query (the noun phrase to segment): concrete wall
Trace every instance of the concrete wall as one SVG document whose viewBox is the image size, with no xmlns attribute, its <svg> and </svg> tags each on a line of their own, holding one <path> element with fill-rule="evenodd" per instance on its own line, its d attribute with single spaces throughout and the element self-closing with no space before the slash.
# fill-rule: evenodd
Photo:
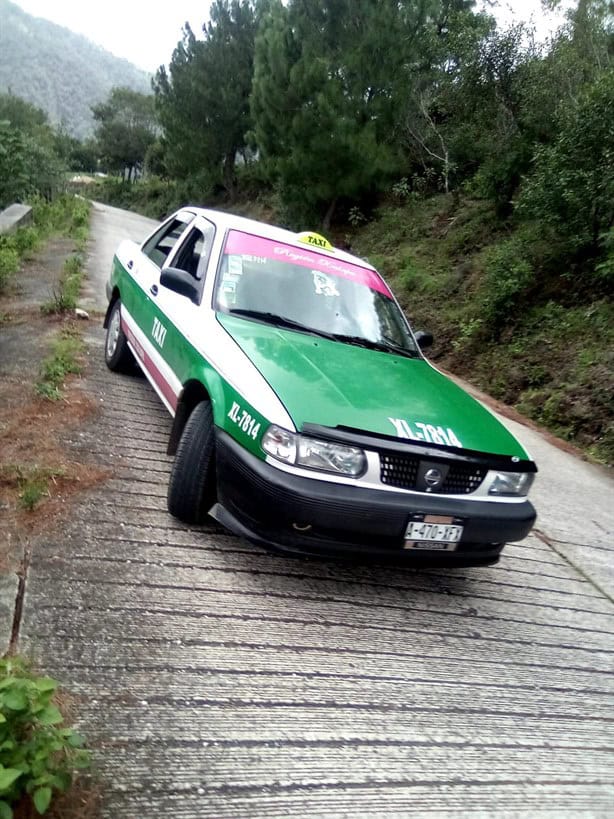
<svg viewBox="0 0 614 819">
<path fill-rule="evenodd" d="M 13 232 L 18 228 L 32 223 L 32 207 L 21 204 L 12 204 L 0 213 L 0 234 L 9 233 Z"/>
</svg>

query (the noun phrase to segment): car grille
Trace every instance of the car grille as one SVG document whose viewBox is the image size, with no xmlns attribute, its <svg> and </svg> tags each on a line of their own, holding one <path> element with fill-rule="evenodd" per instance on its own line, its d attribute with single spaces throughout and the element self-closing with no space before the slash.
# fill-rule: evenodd
<svg viewBox="0 0 614 819">
<path fill-rule="evenodd" d="M 380 453 L 380 480 L 385 484 L 405 489 L 419 491 L 426 491 L 426 487 L 420 485 L 419 477 L 421 460 L 417 456 L 385 453 Z M 487 468 L 473 464 L 463 464 L 449 463 L 441 466 L 448 471 L 441 486 L 431 491 L 434 494 L 468 494 L 478 489 L 487 474 Z"/>
</svg>

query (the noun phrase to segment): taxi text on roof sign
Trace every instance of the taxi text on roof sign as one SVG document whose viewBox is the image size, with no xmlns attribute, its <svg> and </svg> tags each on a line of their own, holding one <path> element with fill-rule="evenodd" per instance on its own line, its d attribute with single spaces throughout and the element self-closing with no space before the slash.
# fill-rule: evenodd
<svg viewBox="0 0 614 819">
<path fill-rule="evenodd" d="M 298 235 L 298 241 L 318 248 L 327 250 L 334 253 L 334 249 L 330 242 L 324 237 L 314 232 L 304 232 L 299 234 Z"/>
</svg>

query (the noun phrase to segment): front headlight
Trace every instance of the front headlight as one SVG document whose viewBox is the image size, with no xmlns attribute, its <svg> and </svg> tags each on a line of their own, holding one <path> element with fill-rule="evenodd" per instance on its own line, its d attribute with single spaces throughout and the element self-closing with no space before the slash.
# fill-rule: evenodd
<svg viewBox="0 0 614 819">
<path fill-rule="evenodd" d="M 534 473 L 504 472 L 496 472 L 489 490 L 489 495 L 506 496 L 527 496 L 534 479 Z"/>
<path fill-rule="evenodd" d="M 316 470 L 357 477 L 364 473 L 366 466 L 366 456 L 361 449 L 312 438 L 289 432 L 275 425 L 271 425 L 262 438 L 262 447 L 265 452 L 273 457 L 286 463 L 310 468 Z"/>
</svg>

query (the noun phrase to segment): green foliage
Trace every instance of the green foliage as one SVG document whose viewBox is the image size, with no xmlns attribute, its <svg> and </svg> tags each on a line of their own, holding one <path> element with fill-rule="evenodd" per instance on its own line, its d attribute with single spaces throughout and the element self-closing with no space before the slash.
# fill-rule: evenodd
<svg viewBox="0 0 614 819">
<path fill-rule="evenodd" d="M 22 132 L 33 133 L 48 126 L 48 120 L 47 116 L 43 110 L 10 92 L 0 94 L 0 121 L 7 121 L 13 128 Z"/>
<path fill-rule="evenodd" d="M 212 184 L 221 183 L 232 197 L 235 189 L 235 162 L 237 153 L 246 151 L 245 135 L 250 126 L 249 105 L 253 68 L 254 42 L 258 19 L 257 4 L 251 0 L 214 0 L 210 8 L 210 20 L 203 29 L 203 39 L 198 40 L 187 23 L 181 40 L 173 53 L 169 67 L 160 66 L 154 81 L 157 109 L 165 132 L 164 147 L 164 166 L 183 180 L 192 174 L 206 175 Z"/>
<path fill-rule="evenodd" d="M 114 206 L 129 209 L 155 219 L 162 219 L 187 202 L 196 205 L 205 205 L 207 201 L 206 194 L 211 191 L 207 184 L 191 177 L 184 181 L 175 181 L 150 176 L 131 184 L 119 178 L 108 178 L 97 184 L 95 194 L 96 199 Z"/>
<path fill-rule="evenodd" d="M 50 468 L 35 466 L 26 467 L 14 464 L 0 465 L 0 482 L 18 488 L 20 506 L 28 511 L 32 511 L 38 504 L 42 498 L 49 495 L 49 485 L 51 481 L 55 482 L 56 478 L 61 477 L 65 474 L 63 469 Z"/>
<path fill-rule="evenodd" d="M 595 277 L 599 283 L 605 287 L 611 289 L 614 285 L 614 227 L 611 227 L 609 231 L 599 237 L 604 251 L 604 257 L 602 261 L 595 266 Z"/>
<path fill-rule="evenodd" d="M 407 177 L 403 177 L 397 182 L 392 185 L 391 190 L 393 194 L 400 203 L 406 201 L 411 197 L 412 190 Z"/>
<path fill-rule="evenodd" d="M 54 679 L 35 675 L 20 658 L 10 657 L 0 660 L 0 809 L 2 817 L 12 817 L 12 806 L 25 795 L 30 796 L 38 813 L 45 814 L 55 793 L 64 793 L 72 783 L 74 769 L 86 768 L 89 764 L 89 753 L 83 750 L 83 738 L 72 729 L 62 726 L 63 718 L 53 699 L 59 685 Z"/>
<path fill-rule="evenodd" d="M 479 302 L 478 315 L 481 327 L 486 329 L 494 339 L 499 337 L 503 328 L 515 317 L 522 306 L 521 298 L 533 282 L 534 274 L 533 268 L 525 256 L 525 248 L 521 238 L 513 237 L 492 246 L 484 254 L 484 275 L 478 297 Z"/>
<path fill-rule="evenodd" d="M 608 239 L 614 217 L 614 69 L 604 74 L 582 94 L 577 103 L 567 105 L 560 118 L 560 133 L 552 144 L 538 148 L 535 157 L 535 170 L 527 180 L 519 202 L 521 212 L 540 219 L 553 227 L 575 254 L 587 253 L 594 257 L 600 255 Z"/>
<path fill-rule="evenodd" d="M 52 197 L 63 187 L 65 167 L 56 149 L 54 132 L 47 123 L 46 116 L 43 111 L 9 93 L 0 95 L 0 209 L 14 202 L 20 202 L 36 194 Z"/>
<path fill-rule="evenodd" d="M 42 363 L 39 377 L 35 385 L 35 393 L 48 400 L 55 401 L 63 398 L 63 387 L 67 375 L 80 373 L 82 368 L 80 361 L 84 349 L 84 345 L 80 335 L 74 327 L 70 325 L 64 329 L 53 343 L 51 353 Z"/>
<path fill-rule="evenodd" d="M 62 196 L 52 201 L 47 201 L 39 197 L 34 197 L 31 201 L 33 209 L 33 226 L 19 228 L 15 233 L 0 235 L 0 294 L 4 291 L 19 268 L 20 260 L 27 257 L 35 249 L 42 239 L 54 232 L 64 232 L 75 237 L 83 245 L 87 235 L 90 205 L 85 200 L 70 196 Z"/>
<path fill-rule="evenodd" d="M 39 244 L 39 234 L 35 227 L 20 227 L 13 235 L 13 239 L 17 253 L 22 258 L 26 257 Z"/>
<path fill-rule="evenodd" d="M 353 206 L 350 210 L 348 214 L 348 221 L 351 226 L 355 228 L 367 220 L 363 213 L 357 206 Z"/>
<path fill-rule="evenodd" d="M 399 153 L 391 138 L 398 119 L 397 95 L 401 96 L 405 81 L 404 62 L 409 59 L 415 37 L 403 38 L 403 31 L 423 25 L 424 9 L 416 12 L 413 4 L 388 1 L 376 5 L 367 1 L 334 3 L 323 0 L 309 4 L 294 2 L 286 6 L 274 2 L 257 38 L 251 108 L 254 123 L 253 138 L 268 168 L 271 179 L 277 181 L 286 221 L 292 224 L 308 223 L 319 217 L 327 228 L 339 199 L 354 200 L 384 187 L 398 168 Z"/>
<path fill-rule="evenodd" d="M 34 226 L 40 238 L 45 238 L 53 234 L 61 233 L 72 237 L 78 240 L 83 238 L 83 232 L 87 227 L 89 221 L 90 203 L 80 197 L 66 194 L 51 200 L 47 200 L 40 197 L 33 197 L 29 202 L 32 206 Z"/>
<path fill-rule="evenodd" d="M 112 89 L 107 101 L 92 107 L 93 116 L 97 123 L 96 134 L 100 153 L 109 170 L 127 173 L 129 180 L 143 168 L 146 154 L 156 137 L 156 125 L 153 96 L 140 93 L 125 87 L 117 87 Z"/>
<path fill-rule="evenodd" d="M 76 308 L 79 295 L 84 274 L 83 259 L 80 253 L 76 253 L 68 258 L 65 262 L 58 289 L 53 294 L 53 298 L 48 302 L 41 305 L 41 311 L 46 315 L 63 313 L 72 311 Z"/>
<path fill-rule="evenodd" d="M 19 268 L 19 255 L 13 237 L 0 236 L 0 293 L 4 292 Z"/>
</svg>

